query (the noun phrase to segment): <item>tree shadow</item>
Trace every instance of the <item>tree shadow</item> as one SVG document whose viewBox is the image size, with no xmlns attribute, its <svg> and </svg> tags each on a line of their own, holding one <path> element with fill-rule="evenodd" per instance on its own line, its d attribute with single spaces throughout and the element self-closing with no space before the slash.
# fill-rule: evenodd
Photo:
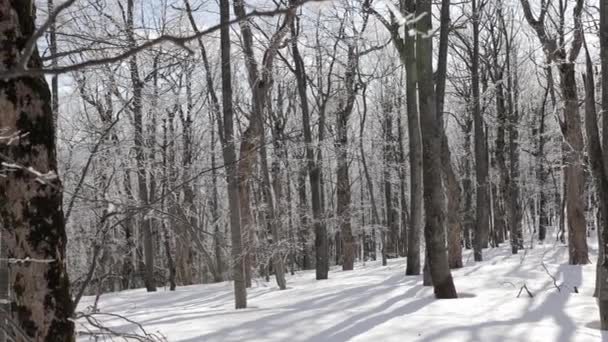
<svg viewBox="0 0 608 342">
<path fill-rule="evenodd" d="M 326 341 L 348 339 L 348 335 L 354 336 L 394 317 L 414 312 L 434 299 L 423 298 L 395 308 L 390 313 L 377 315 L 378 310 L 385 310 L 406 299 L 411 298 L 424 289 L 422 285 L 412 285 L 421 280 L 417 277 L 406 278 L 402 275 L 394 275 L 379 283 L 350 287 L 340 291 L 318 297 L 307 299 L 285 306 L 267 309 L 276 313 L 268 315 L 263 314 L 265 310 L 247 310 L 230 312 L 234 315 L 260 313 L 259 317 L 242 323 L 236 327 L 232 326 L 217 330 L 211 333 L 188 339 L 184 342 L 213 341 L 241 341 L 253 339 L 262 339 L 278 332 L 287 332 L 291 338 L 296 339 L 302 334 L 310 332 L 310 327 L 297 328 L 296 322 L 308 320 L 313 327 L 316 319 L 322 319 L 346 311 L 358 313 L 323 333 L 325 335 L 336 335 L 330 339 L 322 334 L 307 340 L 314 341 Z M 397 289 L 406 287 L 411 287 L 405 294 L 392 297 L 376 307 L 365 307 L 369 302 L 376 300 Z M 284 328 L 291 325 L 290 329 Z M 302 331 L 297 329 L 307 329 Z"/>
<path fill-rule="evenodd" d="M 560 329 L 556 342 L 567 342 L 571 341 L 577 328 L 575 323 L 565 312 L 566 305 L 570 297 L 577 294 L 572 293 L 567 289 L 563 289 L 561 292 L 555 291 L 546 296 L 540 304 L 533 308 L 534 301 L 531 301 L 526 310 L 519 318 L 506 320 L 494 321 L 488 321 L 476 324 L 461 325 L 440 330 L 425 337 L 420 341 L 428 342 L 432 342 L 442 337 L 446 337 L 457 332 L 468 331 L 471 336 L 471 341 L 480 341 L 485 340 L 482 334 L 483 330 L 502 326 L 509 327 L 513 327 L 519 324 L 525 324 L 534 322 L 538 322 L 548 317 L 552 317 L 556 324 Z M 560 274 L 569 279 L 569 283 L 579 287 L 582 282 L 582 270 L 581 266 L 560 265 L 556 279 Z"/>
</svg>

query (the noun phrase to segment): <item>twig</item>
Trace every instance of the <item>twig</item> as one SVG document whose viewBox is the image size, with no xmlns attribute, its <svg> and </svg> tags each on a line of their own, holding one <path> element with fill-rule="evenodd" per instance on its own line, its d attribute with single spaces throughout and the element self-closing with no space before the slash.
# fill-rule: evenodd
<svg viewBox="0 0 608 342">
<path fill-rule="evenodd" d="M 517 296 L 517 298 L 519 298 L 523 290 L 526 290 L 527 293 L 530 298 L 532 298 L 534 297 L 532 293 L 531 293 L 527 287 L 528 286 L 524 283 L 525 284 L 521 287 Z"/>
</svg>

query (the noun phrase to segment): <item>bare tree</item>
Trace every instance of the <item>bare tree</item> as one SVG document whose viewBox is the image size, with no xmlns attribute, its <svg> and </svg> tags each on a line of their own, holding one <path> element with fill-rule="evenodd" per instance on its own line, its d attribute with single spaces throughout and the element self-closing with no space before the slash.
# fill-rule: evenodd
<svg viewBox="0 0 608 342">
<path fill-rule="evenodd" d="M 534 29 L 548 59 L 557 65 L 560 77 L 560 87 L 564 104 L 563 120 L 560 119 L 561 130 L 565 140 L 564 149 L 564 172 L 566 192 L 566 205 L 568 224 L 570 264 L 585 264 L 589 262 L 586 235 L 586 221 L 582 199 L 584 194 L 584 173 L 583 166 L 581 161 L 584 147 L 579 110 L 579 103 L 576 84 L 575 63 L 582 47 L 583 35 L 582 21 L 581 17 L 584 5 L 584 0 L 577 0 L 573 10 L 574 26 L 572 41 L 568 51 L 565 42 L 565 17 L 566 5 L 563 0 L 559 2 L 559 23 L 557 29 L 557 35 L 550 34 L 546 27 L 546 21 L 549 8 L 543 0 L 539 16 L 534 15 L 528 0 L 520 0 L 527 22 Z"/>
<path fill-rule="evenodd" d="M 429 269 L 434 288 L 435 296 L 439 298 L 456 298 L 457 296 L 449 267 L 446 241 L 444 197 L 441 172 L 442 168 L 441 160 L 442 124 L 438 119 L 434 87 L 432 79 L 433 70 L 432 63 L 432 40 L 429 34 L 432 30 L 432 0 L 422 0 L 417 3 L 416 14 L 420 18 L 417 23 L 416 63 L 418 71 L 418 84 L 420 104 L 422 141 L 423 145 L 423 162 L 424 202 L 426 215 L 425 236 Z"/>
<path fill-rule="evenodd" d="M 238 183 L 236 163 L 237 159 L 235 150 L 232 93 L 232 83 L 230 44 L 230 29 L 227 24 L 230 19 L 230 11 L 229 0 L 222 0 L 220 3 L 220 19 L 222 26 L 220 32 L 222 68 L 221 66 L 222 82 L 222 101 L 223 121 L 225 145 L 223 148 L 224 163 L 226 164 L 226 180 L 228 184 L 228 192 L 230 212 L 231 238 L 232 245 L 231 249 L 233 278 L 235 298 L 235 307 L 239 309 L 247 307 L 247 296 L 244 271 L 242 259 L 241 229 L 240 222 L 239 188 Z"/>
</svg>

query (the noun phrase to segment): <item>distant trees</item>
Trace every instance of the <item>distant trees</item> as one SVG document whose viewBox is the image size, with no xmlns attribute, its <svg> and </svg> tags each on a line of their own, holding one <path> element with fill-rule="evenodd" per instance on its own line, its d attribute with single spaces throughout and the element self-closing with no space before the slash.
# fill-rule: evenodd
<svg viewBox="0 0 608 342">
<path fill-rule="evenodd" d="M 356 262 L 407 256 L 405 275 L 423 274 L 439 299 L 457 297 L 450 269 L 463 267 L 462 249 L 472 249 L 475 261 L 483 260 L 483 248 L 496 247 L 508 240 L 513 254 L 526 247 L 524 235 L 542 241 L 563 236 L 557 229 L 566 219 L 571 264 L 588 263 L 586 224 L 596 204 L 600 207 L 600 226 L 604 224 L 603 192 L 585 193 L 584 164 L 588 161 L 597 187 L 601 191 L 608 141 L 598 134 L 608 131 L 607 119 L 599 130 L 592 68 L 585 71 L 585 115 L 588 155 L 586 160 L 579 108 L 576 65 L 584 40 L 583 23 L 587 12 L 584 1 L 533 4 L 527 0 L 512 3 L 481 0 L 458 2 L 442 0 L 439 8 L 429 0 L 406 0 L 386 6 L 336 1 L 319 8 L 294 0 L 269 10 L 250 12 L 244 1 L 221 1 L 217 25 L 204 13 L 218 5 L 190 0 L 171 5 L 163 1 L 123 0 L 116 5 L 104 2 L 66 2 L 65 10 L 43 26 L 36 39 L 48 34 L 48 46 L 39 57 L 34 44 L 15 40 L 12 34 L 35 35 L 30 10 L 7 11 L 19 17 L 20 27 L 12 27 L 2 38 L 14 51 L 4 57 L 10 69 L 2 72 L 7 103 L 0 121 L 1 173 L 3 235 L 11 258 L 37 257 L 59 262 L 11 264 L 11 285 L 18 298 L 27 266 L 57 274 L 58 292 L 50 293 L 60 305 L 39 317 L 50 317 L 36 327 L 66 324 L 61 310 L 71 311 L 70 286 L 77 304 L 85 295 L 145 286 L 149 292 L 166 283 L 169 287 L 233 280 L 236 308 L 247 307 L 247 288 L 273 276 L 279 289 L 287 288 L 287 271 L 315 269 L 316 280 L 328 279 L 332 264 L 352 271 Z M 601 72 L 607 71 L 605 3 L 601 1 Z M 36 232 L 45 226 L 45 238 L 24 247 L 16 244 L 14 236 Z M 53 131 L 53 112 L 59 136 L 57 145 L 41 135 Z M 604 318 L 605 285 L 598 276 L 598 294 Z M 602 105 L 608 102 L 607 77 L 601 77 Z M 531 33 L 543 47 L 544 56 L 539 56 L 528 38 Z M 18 52 L 30 54 L 28 69 L 18 65 Z M 28 211 L 45 214 L 24 216 L 14 208 L 20 202 Z M 42 76 L 46 73 L 55 76 L 50 94 Z M 65 187 L 65 217 L 61 216 L 61 187 Z M 519 28 L 515 19 L 523 13 L 528 25 Z M 53 251 L 36 242 L 46 240 L 48 230 Z M 45 277 L 27 273 L 24 278 L 49 282 Z M 607 272 L 605 262 L 599 262 L 598 273 Z M 439 17 L 439 30 L 432 30 L 434 17 Z M 74 282 L 67 286 L 66 266 Z M 559 73 L 559 84 L 554 84 L 553 71 Z M 63 174 L 63 185 L 52 175 Z M 551 112 L 564 112 L 554 121 Z M 50 15 L 39 11 L 39 21 Z"/>
</svg>

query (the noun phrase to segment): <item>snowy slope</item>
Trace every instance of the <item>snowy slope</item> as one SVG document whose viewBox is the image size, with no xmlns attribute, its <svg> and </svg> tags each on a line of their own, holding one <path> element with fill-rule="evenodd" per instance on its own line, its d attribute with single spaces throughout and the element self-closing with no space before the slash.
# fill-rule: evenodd
<svg viewBox="0 0 608 342">
<path fill-rule="evenodd" d="M 435 300 L 431 288 L 421 286 L 421 277 L 404 277 L 405 259 L 389 260 L 389 266 L 383 267 L 376 262 L 357 265 L 355 271 L 343 272 L 337 268 L 332 270 L 329 281 L 314 281 L 314 272 L 302 272 L 288 278 L 288 289 L 280 292 L 273 283 L 257 282 L 249 292 L 247 310 L 233 310 L 232 283 L 181 287 L 175 292 L 163 291 L 149 294 L 142 290 L 127 291 L 101 296 L 99 308 L 103 312 L 119 314 L 139 323 L 149 332 L 160 332 L 170 342 L 235 341 L 397 341 L 401 342 L 418 341 L 564 341 L 608 341 L 608 335 L 597 330 L 597 308 L 593 297 L 595 266 L 567 266 L 567 246 L 546 245 L 511 256 L 508 246 L 484 251 L 485 262 L 474 263 L 469 252 L 465 253 L 465 268 L 452 272 L 461 298 L 450 300 Z M 102 316 L 96 317 L 117 331 L 136 331 L 136 326 L 121 319 Z M 83 298 L 81 310 L 92 304 L 93 298 Z M 516 298 L 524 283 L 534 296 L 530 299 L 525 290 Z M 543 262 L 560 287 L 559 292 L 543 266 Z M 88 341 L 85 336 L 78 341 Z"/>
</svg>

